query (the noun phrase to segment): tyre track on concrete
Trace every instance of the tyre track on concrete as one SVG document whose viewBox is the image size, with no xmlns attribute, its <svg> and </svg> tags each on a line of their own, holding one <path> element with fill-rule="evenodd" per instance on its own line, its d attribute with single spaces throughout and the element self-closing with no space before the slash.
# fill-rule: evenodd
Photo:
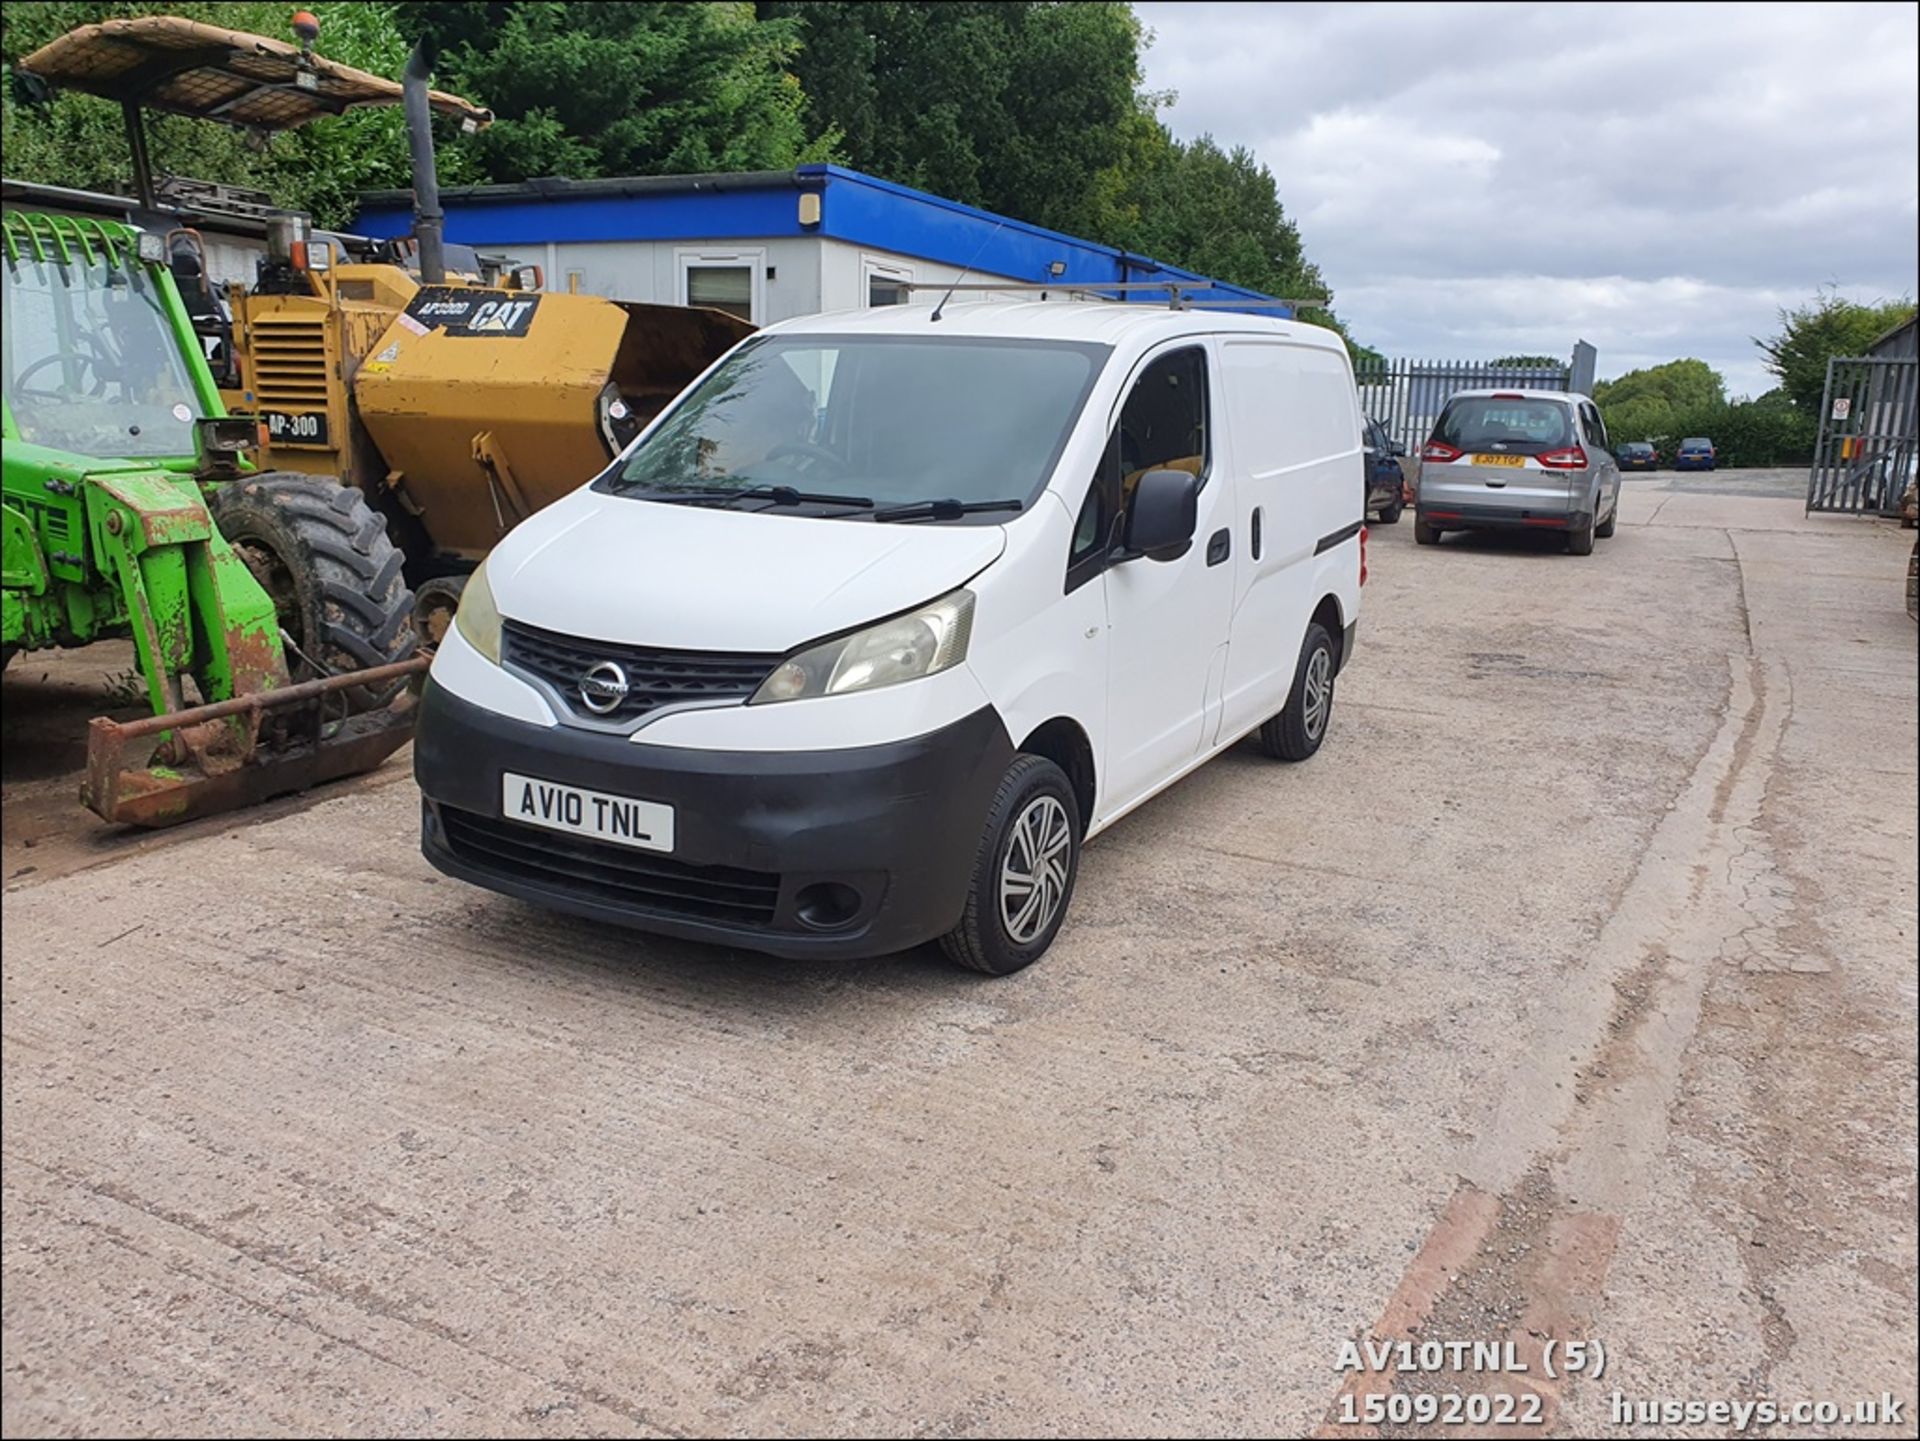
<svg viewBox="0 0 1920 1441">
<path fill-rule="evenodd" d="M 1770 701 L 1767 668 L 1749 656 L 1729 657 L 1729 699 L 1719 733 L 1651 839 L 1609 922 L 1578 969 L 1562 977 L 1559 1006 L 1537 1031 L 1462 1167 L 1462 1181 L 1370 1333 L 1375 1340 L 1478 1340 L 1514 1343 L 1531 1379 L 1450 1377 L 1450 1385 L 1475 1390 L 1524 1385 L 1541 1398 L 1548 1428 L 1557 1412 L 1561 1388 L 1545 1377 L 1541 1353 L 1546 1340 L 1582 1339 L 1610 1264 L 1622 1216 L 1635 1205 L 1650 1162 L 1666 1145 L 1665 1109 L 1678 1084 L 1681 1058 L 1698 1020 L 1700 998 L 1743 901 L 1731 884 L 1731 868 L 1745 847 L 1740 834 L 1757 817 L 1783 722 L 1782 707 Z M 1352 1398 L 1436 1389 L 1440 1378 L 1388 1371 L 1351 1373 L 1341 1393 Z M 1336 1396 L 1322 1420 L 1322 1435 L 1390 1434 L 1341 1424 L 1342 1400 Z"/>
</svg>

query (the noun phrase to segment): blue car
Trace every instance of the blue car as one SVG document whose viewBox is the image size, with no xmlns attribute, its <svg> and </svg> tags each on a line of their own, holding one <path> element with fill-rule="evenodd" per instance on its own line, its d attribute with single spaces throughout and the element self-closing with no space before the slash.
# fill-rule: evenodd
<svg viewBox="0 0 1920 1441">
<path fill-rule="evenodd" d="M 1676 454 L 1674 464 L 1676 470 L 1714 470 L 1716 461 L 1716 453 L 1712 440 L 1705 438 L 1688 438 L 1682 440 Z"/>
<path fill-rule="evenodd" d="M 1367 473 L 1367 492 L 1364 509 L 1375 514 L 1381 524 L 1397 524 L 1404 507 L 1404 478 L 1399 458 L 1406 454 L 1407 446 L 1391 439 L 1381 422 L 1368 417 L 1364 424 L 1363 447 Z"/>
</svg>

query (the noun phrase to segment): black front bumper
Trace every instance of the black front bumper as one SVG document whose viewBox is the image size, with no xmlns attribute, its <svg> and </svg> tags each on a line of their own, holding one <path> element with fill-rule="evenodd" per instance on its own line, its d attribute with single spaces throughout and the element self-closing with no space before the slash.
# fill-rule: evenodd
<svg viewBox="0 0 1920 1441">
<path fill-rule="evenodd" d="M 456 697 L 428 680 L 414 740 L 415 776 L 423 793 L 422 853 L 445 874 L 541 905 L 677 937 L 739 946 L 785 956 L 863 957 L 907 949 L 952 929 L 961 915 L 990 801 L 1015 753 L 1004 726 L 991 706 L 922 737 L 884 745 L 830 751 L 736 752 L 654 746 L 564 726 L 544 727 L 508 719 Z M 569 835 L 508 820 L 501 815 L 504 771 L 673 806 L 675 836 L 671 855 Z M 809 903 L 833 886 L 839 909 Z"/>
</svg>

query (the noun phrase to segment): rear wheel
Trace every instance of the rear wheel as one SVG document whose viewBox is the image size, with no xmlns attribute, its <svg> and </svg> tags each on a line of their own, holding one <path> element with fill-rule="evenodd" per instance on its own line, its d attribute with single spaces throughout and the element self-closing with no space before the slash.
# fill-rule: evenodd
<svg viewBox="0 0 1920 1441">
<path fill-rule="evenodd" d="M 1381 507 L 1378 512 L 1378 522 L 1383 525 L 1397 524 L 1403 512 L 1404 502 L 1397 499 L 1387 505 Z"/>
<path fill-rule="evenodd" d="M 413 654 L 412 597 L 402 578 L 403 555 L 390 542 L 383 519 L 369 508 L 361 492 L 330 477 L 272 472 L 224 483 L 212 492 L 210 508 L 220 530 L 273 600 L 283 635 L 291 640 L 288 669 L 296 682 L 403 661 Z M 343 693 L 354 710 L 383 706 L 406 685 L 404 678 L 379 687 L 352 686 Z"/>
<path fill-rule="evenodd" d="M 1317 752 L 1325 736 L 1333 702 L 1335 675 L 1332 638 L 1324 627 L 1316 622 L 1309 624 L 1291 693 L 1283 710 L 1260 726 L 1259 738 L 1262 749 L 1273 758 L 1291 762 L 1303 761 Z"/>
<path fill-rule="evenodd" d="M 1416 544 L 1424 546 L 1437 545 L 1442 532 L 1424 519 L 1416 509 L 1414 532 Z"/>
<path fill-rule="evenodd" d="M 1596 529 L 1593 515 L 1589 513 L 1582 521 L 1579 526 L 1567 532 L 1567 549 L 1570 554 L 1577 556 L 1591 555 L 1594 548 Z"/>
<path fill-rule="evenodd" d="M 990 975 L 1008 975 L 1029 965 L 1046 952 L 1063 923 L 1076 878 L 1082 823 L 1072 785 L 1060 767 L 1042 756 L 1023 754 L 1017 756 L 1000 784 L 988 814 L 961 923 L 941 939 L 942 950 L 957 964 Z"/>
</svg>

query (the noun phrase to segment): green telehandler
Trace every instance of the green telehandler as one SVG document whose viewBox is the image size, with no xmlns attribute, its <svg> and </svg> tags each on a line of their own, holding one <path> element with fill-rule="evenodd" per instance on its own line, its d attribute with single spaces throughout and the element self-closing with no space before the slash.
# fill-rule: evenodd
<svg viewBox="0 0 1920 1441">
<path fill-rule="evenodd" d="M 106 821 L 165 826 L 373 768 L 406 741 L 412 728 L 410 677 L 427 663 L 416 651 L 401 557 L 359 491 L 323 476 L 252 471 L 244 454 L 260 443 L 254 420 L 228 416 L 167 262 L 174 242 L 197 243 L 190 231 L 172 237 L 108 221 L 11 211 L 4 214 L 3 352 L 4 575 L 0 577 L 0 660 L 22 651 L 131 635 L 151 714 L 133 721 L 92 720 L 82 800 Z"/>
</svg>

